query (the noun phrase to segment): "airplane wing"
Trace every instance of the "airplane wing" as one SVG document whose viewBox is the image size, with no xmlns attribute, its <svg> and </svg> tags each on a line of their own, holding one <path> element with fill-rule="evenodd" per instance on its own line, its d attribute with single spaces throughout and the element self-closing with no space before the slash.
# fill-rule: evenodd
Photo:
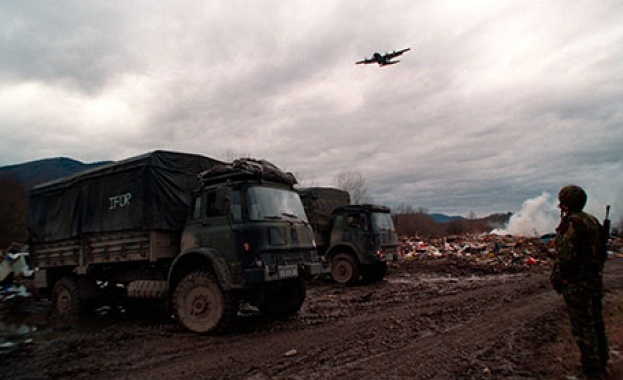
<svg viewBox="0 0 623 380">
<path fill-rule="evenodd" d="M 380 66 L 385 66 L 395 64 L 401 62 L 400 60 L 395 60 L 397 61 L 387 61 L 383 63 L 380 64 Z"/>
<path fill-rule="evenodd" d="M 391 59 L 395 57 L 399 56 L 410 50 L 410 48 L 406 48 L 401 50 L 396 51 L 396 50 L 390 53 L 387 53 L 386 55 L 387 59 Z"/>
<path fill-rule="evenodd" d="M 366 58 L 363 60 L 357 61 L 356 64 L 364 64 L 377 63 L 375 62 L 377 61 L 372 58 Z"/>
</svg>

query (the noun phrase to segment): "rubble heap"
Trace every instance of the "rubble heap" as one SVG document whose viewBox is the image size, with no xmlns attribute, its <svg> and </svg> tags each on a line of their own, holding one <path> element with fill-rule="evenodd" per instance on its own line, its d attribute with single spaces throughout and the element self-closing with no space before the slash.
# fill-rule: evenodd
<svg viewBox="0 0 623 380">
<path fill-rule="evenodd" d="M 476 272 L 485 273 L 516 272 L 537 268 L 548 269 L 555 254 L 554 240 L 555 234 L 544 235 L 538 238 L 521 236 L 507 235 L 484 234 L 482 235 L 472 235 L 450 236 L 440 239 L 431 239 L 427 240 L 416 237 L 402 237 L 401 252 L 401 259 L 408 261 L 418 261 L 422 263 L 436 262 L 435 266 L 438 271 L 440 262 L 453 267 L 452 271 L 464 269 L 467 274 Z M 608 246 L 609 257 L 623 257 L 623 237 L 617 236 L 611 236 Z"/>
<path fill-rule="evenodd" d="M 23 283 L 25 278 L 31 277 L 34 271 L 30 269 L 27 262 L 28 251 L 26 246 L 14 243 L 6 250 L 0 250 L 0 303 L 18 297 L 28 297 L 31 295 Z"/>
</svg>

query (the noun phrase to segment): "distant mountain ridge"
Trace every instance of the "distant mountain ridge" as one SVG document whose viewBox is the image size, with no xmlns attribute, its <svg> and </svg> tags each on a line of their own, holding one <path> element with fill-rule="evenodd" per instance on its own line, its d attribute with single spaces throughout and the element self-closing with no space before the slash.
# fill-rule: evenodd
<svg viewBox="0 0 623 380">
<path fill-rule="evenodd" d="M 33 161 L 20 164 L 0 167 L 0 249 L 6 247 L 12 242 L 26 243 L 28 236 L 27 221 L 28 207 L 28 193 L 33 186 L 58 179 L 109 164 L 115 161 L 104 161 L 85 164 L 79 161 L 65 157 L 60 157 Z M 459 216 L 450 216 L 438 213 L 426 214 L 421 214 L 401 215 L 407 219 L 399 224 L 408 228 L 424 228 L 424 232 L 430 235 L 442 232 L 453 234 L 462 231 L 468 231 L 467 228 L 476 223 L 483 225 L 490 229 L 502 226 L 509 221 L 511 213 L 501 214 L 493 214 L 484 218 L 472 220 Z M 415 217 L 415 220 L 409 221 L 409 217 Z M 423 222 L 421 216 L 425 217 Z"/>
<path fill-rule="evenodd" d="M 0 179 L 5 178 L 13 181 L 22 187 L 23 189 L 28 190 L 38 184 L 57 179 L 83 171 L 110 163 L 113 161 L 104 161 L 85 164 L 79 161 L 65 157 L 59 157 L 26 162 L 26 163 L 0 167 Z"/>
<path fill-rule="evenodd" d="M 427 215 L 432 218 L 435 222 L 442 223 L 450 222 L 456 220 L 467 220 L 467 218 L 460 216 L 449 216 L 444 214 L 436 213 L 427 214 Z"/>
<path fill-rule="evenodd" d="M 58 179 L 67 176 L 114 162 L 115 161 L 103 161 L 91 163 L 86 163 L 73 159 L 65 157 L 52 158 L 37 160 L 24 163 L 0 167 L 0 179 L 7 179 L 13 181 L 26 191 L 29 191 L 35 185 Z M 436 222 L 445 223 L 460 220 L 467 220 L 467 218 L 460 216 L 451 216 L 439 213 L 426 214 Z"/>
<path fill-rule="evenodd" d="M 501 228 L 508 224 L 510 218 L 513 214 L 511 211 L 506 213 L 497 213 L 491 214 L 485 217 L 480 217 L 473 220 L 477 221 L 481 221 L 485 223 L 493 228 Z M 455 221 L 469 221 L 470 219 L 465 217 L 459 216 L 449 216 L 444 214 L 436 213 L 426 214 L 430 217 L 437 223 L 447 223 Z"/>
</svg>

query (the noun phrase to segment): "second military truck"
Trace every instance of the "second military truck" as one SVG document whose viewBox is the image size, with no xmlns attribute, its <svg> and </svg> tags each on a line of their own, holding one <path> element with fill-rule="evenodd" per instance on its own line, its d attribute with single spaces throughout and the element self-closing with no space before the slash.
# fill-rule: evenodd
<svg viewBox="0 0 623 380">
<path fill-rule="evenodd" d="M 331 276 L 334 281 L 341 284 L 355 284 L 362 279 L 369 282 L 383 279 L 386 273 L 388 262 L 397 260 L 398 239 L 390 213 L 390 209 L 385 206 L 367 204 L 363 205 L 350 205 L 350 197 L 348 192 L 339 189 L 327 187 L 309 187 L 298 189 L 308 218 L 314 229 L 317 247 L 320 255 L 331 263 Z"/>
<path fill-rule="evenodd" d="M 204 156 L 166 151 L 156 151 L 34 187 L 30 195 L 29 227 L 32 264 L 36 267 L 35 284 L 51 296 L 54 312 L 59 315 L 75 314 L 106 296 L 127 300 L 148 299 L 162 300 L 178 321 L 189 330 L 200 333 L 223 331 L 234 321 L 241 301 L 255 306 L 263 313 L 282 316 L 297 313 L 305 299 L 304 274 L 314 275 L 324 270 L 313 242 L 313 232 L 307 220 L 299 195 L 293 188 L 296 179 L 267 162 L 248 159 L 225 163 Z"/>
</svg>

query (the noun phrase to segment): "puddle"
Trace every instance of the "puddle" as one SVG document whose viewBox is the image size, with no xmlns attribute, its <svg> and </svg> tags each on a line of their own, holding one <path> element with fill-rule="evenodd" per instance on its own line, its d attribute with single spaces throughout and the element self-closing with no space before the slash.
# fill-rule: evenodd
<svg viewBox="0 0 623 380">
<path fill-rule="evenodd" d="M 134 320 L 154 318 L 153 310 L 147 308 L 143 311 L 129 313 L 123 306 L 102 306 L 85 316 L 66 318 L 50 318 L 51 305 L 50 301 L 42 301 L 29 298 L 19 298 L 21 299 L 0 300 L 0 356 L 23 345 L 46 342 L 63 336 L 69 333 L 84 333 L 97 332 L 121 321 Z M 151 311 L 150 315 L 146 314 Z"/>
</svg>

